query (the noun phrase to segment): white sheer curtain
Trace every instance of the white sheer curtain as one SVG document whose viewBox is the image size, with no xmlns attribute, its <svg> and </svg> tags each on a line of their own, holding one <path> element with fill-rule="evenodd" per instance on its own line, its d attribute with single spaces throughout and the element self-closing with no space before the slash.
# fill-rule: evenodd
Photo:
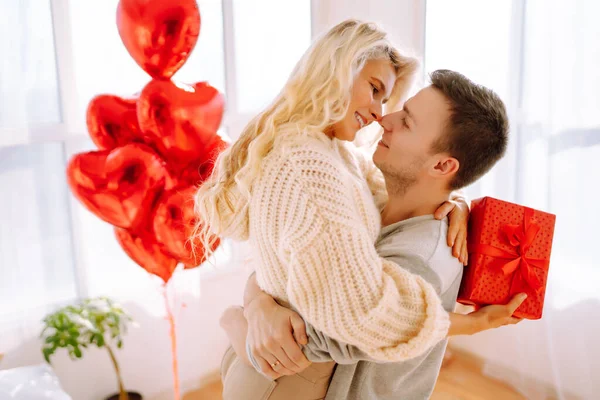
<svg viewBox="0 0 600 400">
<path fill-rule="evenodd" d="M 30 338 L 37 338 L 40 318 L 51 308 L 80 296 L 110 295 L 122 301 L 133 299 L 153 312 L 163 312 L 163 302 L 159 289 L 161 280 L 150 276 L 126 256 L 115 240 L 112 227 L 93 215 L 70 194 L 65 175 L 66 161 L 75 153 L 96 149 L 86 133 L 85 111 L 91 98 L 101 92 L 127 96 L 141 90 L 150 78 L 129 56 L 119 37 L 116 25 L 117 0 L 90 1 L 84 0 L 0 0 L 0 15 L 4 18 L 0 28 L 0 353 L 6 353 L 5 364 L 14 349 Z M 311 42 L 311 0 L 298 0 L 284 4 L 277 0 L 213 0 L 198 0 L 202 20 L 200 37 L 192 55 L 174 79 L 186 82 L 206 80 L 225 93 L 227 104 L 222 130 L 235 138 L 242 126 L 272 98 L 276 96 L 294 65 Z M 181 273 L 190 287 L 183 291 L 199 301 L 200 280 L 215 278 L 237 267 L 240 248 L 227 241 L 211 265 Z"/>
<path fill-rule="evenodd" d="M 49 1 L 27 0 L 16 2 L 0 0 L 0 11 L 3 21 L 0 27 L 0 129 L 6 130 L 11 129 L 10 136 L 28 137 L 27 126 L 34 125 L 59 123 L 61 119 L 55 56 L 50 5 Z M 0 136 L 0 144 L 24 141 L 8 137 L 9 133 L 2 132 Z M 14 131 L 20 127 L 20 134 Z M 44 108 L 37 105 L 44 104 Z"/>
<path fill-rule="evenodd" d="M 514 126 L 518 137 L 515 177 L 517 183 L 516 200 L 549 210 L 558 215 L 544 320 L 540 324 L 532 323 L 517 336 L 515 346 L 520 356 L 518 369 L 524 375 L 531 371 L 551 380 L 558 389 L 558 398 L 565 398 L 574 395 L 587 399 L 597 398 L 600 391 L 600 346 L 597 341 L 600 331 L 600 266 L 595 248 L 600 217 L 594 208 L 600 195 L 600 168 L 596 165 L 600 155 L 600 29 L 596 16 L 600 15 L 600 4 L 592 0 L 580 0 L 572 2 L 535 0 L 527 2 L 524 11 L 522 75 L 522 93 L 519 117 Z M 530 398 L 542 398 L 546 394 L 529 381 L 515 374 L 510 378 L 519 389 Z"/>
<path fill-rule="evenodd" d="M 69 200 L 64 173 L 65 163 L 63 142 L 39 139 L 43 133 L 53 136 L 60 131 L 61 117 L 50 5 L 48 1 L 27 0 L 16 2 L 0 0 L 0 14 L 4 18 L 0 28 L 0 135 L 0 354 L 26 334 L 23 320 L 38 320 L 48 306 L 76 297 L 75 274 L 71 238 Z"/>
<path fill-rule="evenodd" d="M 446 2 L 429 0 L 427 11 L 427 69 L 454 68 L 498 91 L 506 102 L 510 112 L 512 132 L 511 149 L 505 160 L 480 182 L 469 189 L 471 196 L 492 195 L 557 214 L 557 222 L 543 319 L 454 341 L 455 345 L 483 356 L 488 361 L 484 371 L 490 375 L 508 382 L 529 399 L 570 398 L 596 399 L 600 390 L 600 346 L 597 339 L 600 335 L 600 265 L 596 251 L 600 218 L 596 205 L 600 192 L 600 168 L 597 163 L 600 158 L 600 26 L 597 20 L 600 10 L 600 3 L 594 0 L 558 1 L 537 0 L 505 2 L 478 1 Z M 456 30 L 451 29 L 444 21 L 450 21 Z"/>
</svg>

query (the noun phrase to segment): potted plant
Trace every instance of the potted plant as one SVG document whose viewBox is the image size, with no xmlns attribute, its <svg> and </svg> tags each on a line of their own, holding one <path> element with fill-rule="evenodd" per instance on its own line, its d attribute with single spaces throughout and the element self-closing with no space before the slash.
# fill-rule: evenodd
<svg viewBox="0 0 600 400">
<path fill-rule="evenodd" d="M 116 372 L 119 388 L 119 394 L 111 396 L 106 400 L 141 400 L 142 396 L 135 392 L 127 392 L 124 387 L 118 363 L 114 353 L 114 346 L 120 349 L 123 343 L 122 336 L 126 333 L 127 325 L 132 319 L 120 306 L 109 299 L 104 297 L 87 299 L 77 305 L 70 305 L 62 308 L 53 313 L 46 316 L 43 321 L 45 326 L 40 336 L 45 340 L 42 349 L 45 360 L 50 364 L 50 358 L 59 347 L 67 349 L 72 359 L 77 359 L 82 357 L 84 349 L 91 345 L 95 345 L 99 348 L 106 348 Z"/>
</svg>

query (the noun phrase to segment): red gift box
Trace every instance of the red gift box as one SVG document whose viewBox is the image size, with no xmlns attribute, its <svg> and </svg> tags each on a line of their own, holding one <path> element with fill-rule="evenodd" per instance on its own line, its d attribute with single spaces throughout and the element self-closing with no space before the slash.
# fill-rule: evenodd
<svg viewBox="0 0 600 400">
<path fill-rule="evenodd" d="M 465 268 L 457 301 L 462 304 L 480 306 L 495 304 L 506 304 L 516 293 L 526 292 L 528 296 L 514 314 L 515 318 L 540 319 L 542 315 L 556 216 L 551 214 L 485 196 L 484 198 L 472 200 L 468 236 L 469 264 Z"/>
</svg>

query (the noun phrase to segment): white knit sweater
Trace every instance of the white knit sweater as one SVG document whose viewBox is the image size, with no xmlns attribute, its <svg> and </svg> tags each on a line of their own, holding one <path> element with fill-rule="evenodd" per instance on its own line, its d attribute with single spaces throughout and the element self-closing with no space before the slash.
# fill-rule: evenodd
<svg viewBox="0 0 600 400">
<path fill-rule="evenodd" d="M 381 227 L 380 214 L 374 200 L 383 201 L 385 189 L 381 175 L 352 145 L 329 139 L 321 133 L 280 139 L 263 163 L 261 175 L 253 185 L 249 214 L 249 238 L 253 248 L 258 284 L 264 291 L 296 308 L 303 317 L 317 329 L 333 338 L 359 347 L 373 357 L 385 361 L 399 361 L 417 356 L 445 337 L 449 326 L 449 317 L 433 287 L 420 277 L 409 273 L 397 265 L 379 257 L 374 246 Z"/>
</svg>

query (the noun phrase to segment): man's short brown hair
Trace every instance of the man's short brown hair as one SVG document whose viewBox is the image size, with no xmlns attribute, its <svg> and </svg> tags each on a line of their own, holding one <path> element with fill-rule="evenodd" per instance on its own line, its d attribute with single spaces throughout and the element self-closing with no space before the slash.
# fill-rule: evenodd
<svg viewBox="0 0 600 400">
<path fill-rule="evenodd" d="M 431 86 L 441 92 L 450 104 L 450 115 L 444 135 L 434 143 L 433 148 L 435 152 L 446 152 L 459 161 L 460 165 L 459 170 L 450 184 L 450 189 L 454 190 L 465 187 L 474 182 L 490 170 L 505 154 L 508 142 L 509 122 L 504 104 L 497 94 L 485 87 L 476 84 L 460 73 L 448 70 L 436 70 L 431 75 Z"/>
</svg>

